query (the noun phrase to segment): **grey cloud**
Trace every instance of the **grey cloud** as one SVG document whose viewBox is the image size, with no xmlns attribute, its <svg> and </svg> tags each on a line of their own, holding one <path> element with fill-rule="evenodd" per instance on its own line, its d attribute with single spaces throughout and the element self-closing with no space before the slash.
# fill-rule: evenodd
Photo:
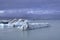
<svg viewBox="0 0 60 40">
<path fill-rule="evenodd" d="M 49 9 L 53 9 L 51 8 L 56 9 L 60 9 L 60 0 L 0 0 L 0 9 L 13 9 L 26 8 L 36 8 Z"/>
</svg>

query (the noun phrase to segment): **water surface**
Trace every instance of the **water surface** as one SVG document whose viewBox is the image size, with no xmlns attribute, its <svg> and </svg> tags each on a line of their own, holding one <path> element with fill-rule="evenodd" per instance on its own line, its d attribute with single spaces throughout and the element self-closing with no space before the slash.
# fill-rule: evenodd
<svg viewBox="0 0 60 40">
<path fill-rule="evenodd" d="M 15 28 L 9 29 L 0 29 L 0 40 L 60 40 L 60 20 L 39 20 L 35 21 L 30 21 L 33 22 L 42 22 L 46 23 L 46 22 L 50 24 L 50 27 L 42 28 L 33 30 L 21 31 L 20 30 Z"/>
</svg>

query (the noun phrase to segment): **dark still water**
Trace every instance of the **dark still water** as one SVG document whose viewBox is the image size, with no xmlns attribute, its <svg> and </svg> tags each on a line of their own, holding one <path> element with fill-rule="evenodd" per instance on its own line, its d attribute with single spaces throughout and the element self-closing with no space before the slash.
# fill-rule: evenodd
<svg viewBox="0 0 60 40">
<path fill-rule="evenodd" d="M 15 28 L 11 29 L 0 29 L 0 40 L 60 40 L 60 20 L 40 20 L 36 21 L 31 21 L 34 22 L 45 22 L 43 23 L 48 22 L 50 25 L 50 27 L 42 28 L 33 30 L 21 31 L 20 30 Z"/>
</svg>

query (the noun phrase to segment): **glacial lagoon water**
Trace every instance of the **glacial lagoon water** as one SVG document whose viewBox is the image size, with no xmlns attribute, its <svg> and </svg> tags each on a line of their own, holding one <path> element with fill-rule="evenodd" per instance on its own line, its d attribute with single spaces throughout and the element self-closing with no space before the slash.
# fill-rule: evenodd
<svg viewBox="0 0 60 40">
<path fill-rule="evenodd" d="M 3 29 L 0 29 L 0 40 L 60 40 L 60 20 L 36 20 L 34 21 L 30 21 L 33 22 L 42 22 L 46 23 L 46 22 L 50 24 L 50 26 L 48 27 L 46 27 L 38 29 L 30 30 L 24 31 L 20 31 L 20 30 L 16 28 L 6 29 L 7 28 Z"/>
</svg>

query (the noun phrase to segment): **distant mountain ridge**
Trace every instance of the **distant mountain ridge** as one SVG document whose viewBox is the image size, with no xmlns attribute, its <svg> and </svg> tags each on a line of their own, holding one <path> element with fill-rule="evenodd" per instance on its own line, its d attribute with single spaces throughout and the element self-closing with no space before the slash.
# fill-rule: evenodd
<svg viewBox="0 0 60 40">
<path fill-rule="evenodd" d="M 60 14 L 58 15 L 59 14 L 55 15 L 52 14 L 48 15 L 50 14 L 46 14 L 42 15 L 44 14 L 40 15 L 36 15 L 28 14 L 24 14 L 26 15 L 16 16 L 13 17 L 11 16 L 1 17 L 0 15 L 0 19 L 16 19 L 14 18 L 19 19 L 19 18 L 26 19 L 37 19 L 35 20 L 46 19 L 48 20 L 51 19 L 49 20 L 54 19 L 52 20 L 56 19 L 60 19 L 59 15 L 60 17 Z"/>
<path fill-rule="evenodd" d="M 26 19 L 39 19 L 37 20 L 42 19 L 60 19 L 59 15 L 60 17 L 60 11 L 56 10 L 47 10 L 35 9 L 18 9 L 20 10 L 16 9 L 18 10 L 14 9 L 16 10 L 1 10 L 0 13 L 0 19 L 12 19 L 16 18 L 19 19 L 19 18 Z"/>
</svg>

